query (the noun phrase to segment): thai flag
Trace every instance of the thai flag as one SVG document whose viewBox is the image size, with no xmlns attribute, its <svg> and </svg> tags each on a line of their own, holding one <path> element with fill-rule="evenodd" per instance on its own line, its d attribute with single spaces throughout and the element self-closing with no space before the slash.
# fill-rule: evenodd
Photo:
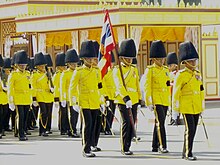
<svg viewBox="0 0 220 165">
<path fill-rule="evenodd" d="M 115 49 L 116 44 L 115 43 L 112 27 L 109 15 L 108 10 L 105 11 L 104 23 L 102 29 L 100 44 L 98 59 L 99 59 L 98 67 L 100 68 L 102 75 L 102 79 L 104 76 L 107 72 L 109 67 L 111 67 L 111 51 Z"/>
</svg>

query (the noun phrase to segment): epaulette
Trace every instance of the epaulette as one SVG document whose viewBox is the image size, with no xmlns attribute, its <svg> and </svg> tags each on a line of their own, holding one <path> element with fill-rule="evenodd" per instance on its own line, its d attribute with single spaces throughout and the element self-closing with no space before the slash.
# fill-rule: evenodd
<svg viewBox="0 0 220 165">
<path fill-rule="evenodd" d="M 195 70 L 195 72 L 200 73 L 200 71 L 199 70 Z"/>
<path fill-rule="evenodd" d="M 168 67 L 164 65 L 163 67 L 166 69 L 168 69 Z"/>
<path fill-rule="evenodd" d="M 148 65 L 146 68 L 150 69 L 153 68 L 153 65 Z"/>
<path fill-rule="evenodd" d="M 186 71 L 185 69 L 182 69 L 177 72 L 182 73 Z"/>
<path fill-rule="evenodd" d="M 79 66 L 81 67 L 77 67 L 76 70 L 78 71 L 83 69 L 83 66 Z"/>
</svg>

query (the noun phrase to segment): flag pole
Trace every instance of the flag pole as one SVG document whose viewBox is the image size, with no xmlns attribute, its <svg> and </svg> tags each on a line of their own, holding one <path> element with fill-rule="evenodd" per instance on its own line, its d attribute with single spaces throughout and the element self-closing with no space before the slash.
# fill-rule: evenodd
<svg viewBox="0 0 220 165">
<path fill-rule="evenodd" d="M 117 65 L 119 66 L 120 75 L 123 83 L 124 88 L 127 90 L 125 82 L 123 75 L 122 69 L 120 61 L 118 57 L 118 52 L 116 48 L 115 47 L 112 51 L 113 54 Z M 137 138 L 136 131 L 134 123 L 134 121 L 132 113 L 131 108 L 128 108 L 128 110 L 130 121 L 132 128 L 133 133 L 136 143 L 138 142 Z M 115 38 L 114 38 L 112 26 L 110 19 L 110 17 L 107 9 L 106 8 L 105 13 L 106 13 L 109 20 L 110 28 L 112 32 L 112 35 L 115 46 L 116 46 Z"/>
</svg>

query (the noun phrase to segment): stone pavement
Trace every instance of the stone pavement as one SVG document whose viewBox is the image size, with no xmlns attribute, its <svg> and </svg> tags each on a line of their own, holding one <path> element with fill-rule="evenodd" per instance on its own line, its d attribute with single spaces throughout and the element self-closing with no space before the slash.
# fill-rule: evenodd
<svg viewBox="0 0 220 165">
<path fill-rule="evenodd" d="M 134 165 L 136 162 L 138 165 L 147 164 L 179 164 L 197 164 L 201 165 L 206 164 L 218 165 L 220 161 L 220 101 L 210 101 L 206 103 L 206 110 L 203 115 L 203 119 L 208 133 L 208 141 L 206 138 L 202 124 L 199 125 L 196 136 L 193 150 L 195 156 L 197 156 L 198 160 L 194 162 L 187 161 L 181 159 L 181 154 L 183 142 L 184 125 L 176 126 L 166 126 L 167 132 L 168 149 L 171 152 L 166 154 L 152 153 L 151 150 L 151 145 L 154 115 L 144 107 L 142 110 L 145 116 L 139 112 L 138 115 L 137 136 L 142 138 L 137 144 L 133 141 L 131 149 L 135 154 L 131 156 L 125 156 L 120 153 L 120 141 L 119 136 L 120 124 L 116 121 L 114 121 L 113 128 L 116 136 L 109 136 L 101 134 L 99 145 L 103 151 L 96 153 L 97 157 L 93 158 L 83 158 L 81 152 L 82 147 L 81 144 L 81 138 L 74 139 L 59 135 L 57 128 L 57 112 L 54 110 L 53 123 L 53 134 L 48 137 L 38 137 L 38 130 L 32 131 L 32 135 L 28 136 L 29 140 L 25 142 L 21 142 L 13 136 L 11 132 L 6 132 L 6 136 L 0 139 L 0 165 L 12 165 L 16 164 L 21 165 L 37 165 L 39 164 L 44 165 L 49 164 L 49 165 L 80 164 L 96 165 L 119 164 Z M 115 116 L 120 119 L 118 111 Z M 167 124 L 169 121 L 169 116 L 167 119 Z"/>
</svg>

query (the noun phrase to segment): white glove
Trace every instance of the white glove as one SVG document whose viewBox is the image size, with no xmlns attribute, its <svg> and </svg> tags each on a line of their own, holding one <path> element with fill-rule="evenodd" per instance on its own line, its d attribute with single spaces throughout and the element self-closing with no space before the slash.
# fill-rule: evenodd
<svg viewBox="0 0 220 165">
<path fill-rule="evenodd" d="M 106 107 L 109 107 L 110 105 L 110 101 L 108 99 L 106 102 Z"/>
<path fill-rule="evenodd" d="M 75 104 L 76 104 L 76 97 L 74 95 L 72 98 L 72 103 Z"/>
<path fill-rule="evenodd" d="M 129 99 L 126 103 L 126 108 L 132 108 L 132 101 L 130 100 Z"/>
<path fill-rule="evenodd" d="M 54 102 L 54 106 L 55 108 L 59 108 L 59 102 Z"/>
<path fill-rule="evenodd" d="M 79 113 L 80 109 L 80 106 L 78 105 L 74 105 L 72 106 L 73 110 L 74 110 Z"/>
<path fill-rule="evenodd" d="M 105 111 L 105 105 L 103 104 L 102 103 L 100 109 L 103 114 Z"/>
<path fill-rule="evenodd" d="M 53 94 L 54 92 L 54 88 L 51 87 L 50 90 Z"/>
<path fill-rule="evenodd" d="M 34 107 L 37 107 L 38 105 L 37 101 L 33 101 L 33 103 L 32 103 Z"/>
<path fill-rule="evenodd" d="M 16 110 L 15 109 L 15 104 L 13 103 L 9 103 L 9 107 L 11 110 L 12 111 Z"/>
<path fill-rule="evenodd" d="M 146 107 L 151 111 L 154 111 L 154 106 L 152 105 L 150 105 Z"/>
<path fill-rule="evenodd" d="M 173 110 L 172 113 L 172 119 L 177 120 L 177 118 L 179 115 L 179 113 L 177 111 Z"/>
<path fill-rule="evenodd" d="M 66 107 L 67 102 L 65 101 L 67 100 L 65 100 L 61 102 L 61 105 L 63 108 Z"/>
<path fill-rule="evenodd" d="M 202 109 L 205 110 L 205 101 L 203 99 L 202 104 Z"/>
</svg>

